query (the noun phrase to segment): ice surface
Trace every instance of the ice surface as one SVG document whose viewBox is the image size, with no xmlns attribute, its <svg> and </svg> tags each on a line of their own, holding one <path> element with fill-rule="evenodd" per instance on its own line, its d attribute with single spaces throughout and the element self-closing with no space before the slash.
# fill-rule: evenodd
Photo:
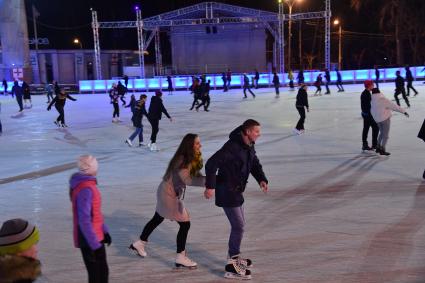
<svg viewBox="0 0 425 283">
<path fill-rule="evenodd" d="M 123 141 L 132 133 L 130 108 L 121 109 L 122 124 L 111 123 L 113 109 L 106 94 L 76 95 L 77 102 L 68 101 L 66 105 L 66 122 L 70 128 L 60 130 L 52 123 L 57 114 L 54 108 L 48 113 L 45 96 L 33 96 L 34 107 L 19 117 L 12 118 L 18 110 L 16 100 L 1 96 L 3 133 L 0 137 L 0 221 L 19 216 L 36 223 L 41 231 L 39 255 L 43 265 L 44 279 L 48 282 L 86 282 L 86 273 L 80 252 L 73 247 L 71 209 L 68 191 L 68 178 L 75 169 L 77 155 L 88 153 L 95 155 L 100 161 L 98 180 L 103 199 L 103 210 L 112 235 L 113 245 L 107 249 L 111 282 L 222 282 L 230 227 L 222 210 L 203 198 L 203 188 L 190 187 L 186 193 L 185 202 L 193 219 L 187 246 L 189 256 L 200 264 L 196 271 L 172 272 L 175 255 L 175 237 L 179 225 L 166 220 L 152 235 L 147 248 L 148 257 L 143 259 L 130 254 L 126 247 L 139 236 L 143 226 L 154 214 L 156 189 L 171 157 L 183 136 L 190 132 L 200 134 L 205 160 L 223 145 L 231 130 L 248 118 L 255 118 L 262 123 L 262 134 L 255 148 L 270 182 L 270 192 L 264 195 L 254 181 L 251 177 L 245 195 L 246 226 L 242 247 L 243 255 L 254 259 L 253 282 L 425 282 L 425 185 L 421 178 L 425 166 L 424 143 L 416 137 L 425 116 L 425 88 L 422 82 L 415 82 L 420 94 L 411 100 L 410 119 L 398 113 L 393 116 L 387 149 L 391 154 L 390 158 L 361 153 L 362 119 L 360 115 L 360 101 L 361 85 L 346 85 L 346 93 L 338 93 L 333 85 L 331 96 L 309 97 L 310 109 L 305 123 L 306 134 L 294 137 L 292 130 L 299 117 L 294 105 L 296 93 L 281 88 L 281 98 L 275 99 L 273 89 L 253 90 L 258 94 L 256 99 L 242 100 L 242 91 L 234 89 L 227 93 L 212 90 L 211 113 L 188 111 L 193 98 L 188 92 L 177 92 L 171 96 L 164 94 L 164 103 L 175 122 L 162 118 L 157 142 L 161 152 L 153 153 L 144 148 L 129 148 Z M 380 86 L 388 98 L 393 95 L 393 82 Z M 150 124 L 144 119 L 145 141 L 150 137 Z"/>
</svg>

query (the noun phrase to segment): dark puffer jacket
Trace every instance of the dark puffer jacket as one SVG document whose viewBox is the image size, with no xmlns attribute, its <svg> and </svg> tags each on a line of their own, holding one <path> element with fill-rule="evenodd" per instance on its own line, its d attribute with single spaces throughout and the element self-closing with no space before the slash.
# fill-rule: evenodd
<svg viewBox="0 0 425 283">
<path fill-rule="evenodd" d="M 5 283 L 25 283 L 34 282 L 41 274 L 41 265 L 39 260 L 34 259 L 22 256 L 10 255 L 4 255 L 0 257 L 0 282 Z"/>
<path fill-rule="evenodd" d="M 255 151 L 254 144 L 250 145 L 245 144 L 242 138 L 242 125 L 231 132 L 229 139 L 220 150 L 215 153 L 207 162 L 205 167 L 206 173 L 206 187 L 210 189 L 215 189 L 216 205 L 220 207 L 237 207 L 242 205 L 244 201 L 243 195 L 249 175 L 251 173 L 258 183 L 262 181 L 268 182 Z"/>
</svg>

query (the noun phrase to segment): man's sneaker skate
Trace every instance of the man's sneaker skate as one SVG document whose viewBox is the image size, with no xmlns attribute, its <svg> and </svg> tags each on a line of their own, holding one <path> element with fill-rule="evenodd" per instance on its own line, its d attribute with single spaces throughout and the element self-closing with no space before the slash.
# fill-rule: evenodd
<svg viewBox="0 0 425 283">
<path fill-rule="evenodd" d="M 241 259 L 237 256 L 235 258 L 235 256 L 228 260 L 229 263 L 225 267 L 225 272 L 224 277 L 229 279 L 250 280 L 252 279 L 251 270 L 247 269 L 245 265 L 243 265 Z"/>
<path fill-rule="evenodd" d="M 238 255 L 232 257 L 227 259 L 227 264 L 232 264 L 234 259 L 239 259 L 240 263 L 247 268 L 251 268 L 253 267 L 253 263 L 251 259 L 245 258 L 243 258 Z"/>
<path fill-rule="evenodd" d="M 147 145 L 143 142 L 139 142 L 139 147 L 143 147 Z"/>
<path fill-rule="evenodd" d="M 191 269 L 196 269 L 197 267 L 197 263 L 192 260 L 188 257 L 187 256 L 186 251 L 182 251 L 181 253 L 178 253 L 175 261 L 175 267 L 178 269 L 184 268 Z"/>
<path fill-rule="evenodd" d="M 133 243 L 129 246 L 129 249 L 134 251 L 135 253 L 141 257 L 146 257 L 147 255 L 146 250 L 145 252 L 145 247 L 147 242 L 139 240 Z"/>
<path fill-rule="evenodd" d="M 56 126 L 61 127 L 61 124 L 57 121 L 55 119 L 54 123 Z"/>
</svg>

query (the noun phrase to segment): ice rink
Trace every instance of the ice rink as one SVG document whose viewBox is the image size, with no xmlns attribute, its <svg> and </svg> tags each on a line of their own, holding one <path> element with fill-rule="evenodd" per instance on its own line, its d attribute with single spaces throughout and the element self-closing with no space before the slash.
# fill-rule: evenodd
<svg viewBox="0 0 425 283">
<path fill-rule="evenodd" d="M 346 92 L 337 94 L 335 86 L 331 86 L 332 94 L 309 98 L 310 110 L 307 114 L 305 135 L 295 136 L 292 131 L 299 117 L 294 105 L 296 92 L 282 87 L 280 99 L 275 98 L 274 89 L 257 89 L 257 99 L 242 100 L 242 90 L 236 89 L 226 93 L 216 89 L 211 92 L 211 112 L 188 111 L 193 98 L 187 91 L 163 96 L 164 104 L 175 121 L 161 119 L 158 140 L 159 152 L 151 152 L 144 148 L 130 148 L 123 142 L 132 132 L 130 108 L 121 109 L 121 124 L 111 123 L 113 109 L 106 94 L 75 95 L 77 102 L 67 101 L 65 108 L 67 129 L 59 129 L 53 123 L 57 116 L 55 108 L 47 112 L 46 96 L 33 96 L 34 107 L 16 118 L 17 102 L 9 96 L 0 96 L 3 134 L 0 138 L 0 221 L 20 217 L 36 223 L 40 229 L 39 255 L 44 275 L 41 282 L 86 282 L 86 270 L 79 250 L 73 247 L 71 203 L 69 199 L 68 178 L 76 169 L 76 157 L 88 153 L 96 156 L 100 162 L 98 180 L 103 199 L 103 212 L 114 243 L 107 249 L 111 282 L 228 282 L 223 276 L 230 227 L 222 209 L 215 206 L 214 201 L 203 199 L 203 188 L 189 187 L 184 200 L 192 218 L 187 247 L 189 257 L 198 262 L 198 270 L 174 272 L 175 242 L 178 224 L 166 220 L 152 235 L 147 248 L 148 258 L 138 258 L 126 248 L 137 239 L 144 225 L 154 214 L 157 188 L 168 163 L 184 135 L 190 132 L 199 134 L 205 161 L 227 141 L 229 132 L 250 117 L 262 123 L 262 134 L 255 147 L 269 181 L 270 191 L 264 195 L 251 177 L 245 195 L 246 228 L 242 248 L 243 255 L 254 260 L 253 282 L 319 283 L 425 282 L 425 182 L 421 179 L 425 165 L 425 143 L 416 137 L 425 117 L 425 84 L 415 82 L 419 95 L 411 99 L 410 118 L 397 113 L 392 117 L 390 136 L 387 147 L 390 157 L 362 153 L 360 103 L 361 85 L 345 85 Z M 393 97 L 393 83 L 379 85 L 386 96 Z M 149 139 L 151 127 L 144 118 L 145 140 Z M 315 88 L 310 86 L 308 93 L 312 94 Z"/>
</svg>

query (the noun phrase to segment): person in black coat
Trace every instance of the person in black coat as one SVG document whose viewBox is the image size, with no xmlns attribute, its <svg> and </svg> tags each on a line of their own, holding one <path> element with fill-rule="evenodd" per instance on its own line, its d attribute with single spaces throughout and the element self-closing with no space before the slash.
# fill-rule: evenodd
<svg viewBox="0 0 425 283">
<path fill-rule="evenodd" d="M 61 91 L 58 95 L 54 97 L 54 98 L 48 106 L 47 110 L 50 111 L 53 104 L 54 104 L 57 111 L 58 111 L 59 115 L 55 121 L 53 122 L 59 127 L 68 127 L 65 123 L 65 117 L 64 108 L 66 101 L 67 98 L 73 101 L 74 101 L 78 100 L 74 98 L 67 94 L 63 91 Z"/>
<path fill-rule="evenodd" d="M 123 80 L 124 78 L 124 83 L 126 90 L 128 88 L 128 84 L 129 78 L 127 75 L 124 75 Z"/>
<path fill-rule="evenodd" d="M 362 93 L 360 98 L 361 102 L 361 113 L 363 120 L 362 143 L 362 151 L 369 150 L 376 150 L 377 146 L 377 140 L 379 132 L 379 128 L 373 117 L 370 112 L 371 108 L 371 91 L 374 87 L 373 80 L 366 80 L 364 83 L 365 89 Z M 372 129 L 372 148 L 369 147 L 367 139 L 370 126 Z"/>
<path fill-rule="evenodd" d="M 15 94 L 17 102 L 19 106 L 19 112 L 22 112 L 24 108 L 23 107 L 23 102 L 22 98 L 23 94 L 23 90 L 21 86 L 20 87 L 18 81 L 15 81 L 11 91 L 12 96 L 12 98 Z"/>
<path fill-rule="evenodd" d="M 240 256 L 240 247 L 244 232 L 245 220 L 243 206 L 244 200 L 243 193 L 245 190 L 249 175 L 252 174 L 265 194 L 268 190 L 268 181 L 263 171 L 262 166 L 256 154 L 255 147 L 255 143 L 260 135 L 261 128 L 259 123 L 255 120 L 249 119 L 230 133 L 228 141 L 214 155 L 210 157 L 205 166 L 206 178 L 204 196 L 208 199 L 212 197 L 215 191 L 215 203 L 217 207 L 222 207 L 231 225 L 231 231 L 229 240 L 228 263 L 225 268 L 230 278 L 250 276 L 250 270 L 246 270 L 246 273 L 241 273 L 241 267 L 248 268 L 252 265 L 252 261 L 248 259 L 242 259 Z"/>
<path fill-rule="evenodd" d="M 223 88 L 223 92 L 227 92 L 228 90 L 227 81 L 227 77 L 224 71 L 222 74 Z"/>
<path fill-rule="evenodd" d="M 228 69 L 226 74 L 227 84 L 227 89 L 230 89 L 231 87 L 232 71 L 231 73 L 230 69 Z"/>
<path fill-rule="evenodd" d="M 325 84 L 326 90 L 325 94 L 330 94 L 330 92 L 329 85 L 331 81 L 331 77 L 330 72 L 327 68 L 325 71 L 325 76 L 326 82 Z"/>
<path fill-rule="evenodd" d="M 335 69 L 337 77 L 336 85 L 338 89 L 338 92 L 343 92 L 345 91 L 343 87 L 342 81 L 342 77 L 340 71 L 337 69 Z"/>
<path fill-rule="evenodd" d="M 191 108 L 188 110 L 194 110 L 192 109 L 196 106 L 194 105 L 199 105 L 199 104 L 198 100 L 202 98 L 203 93 L 201 92 L 203 91 L 202 87 L 198 78 L 197 77 L 194 81 L 192 88 L 193 88 L 192 93 L 193 91 L 193 100 Z"/>
<path fill-rule="evenodd" d="M 297 76 L 298 83 L 301 87 L 301 83 L 302 85 L 304 82 L 304 74 L 303 69 L 300 69 L 300 70 Z"/>
<path fill-rule="evenodd" d="M 202 92 L 201 101 L 203 102 L 196 107 L 196 111 L 199 111 L 200 106 L 204 106 L 204 111 L 209 112 L 208 108 L 210 104 L 210 96 L 209 94 L 210 90 L 210 86 L 211 80 L 208 80 L 208 82 L 204 84 L 202 82 L 201 86 Z"/>
<path fill-rule="evenodd" d="M 425 143 L 425 119 L 420 130 L 418 134 L 418 138 L 422 139 Z M 423 179 L 425 179 L 425 170 L 423 174 Z"/>
<path fill-rule="evenodd" d="M 375 72 L 375 80 L 376 88 L 380 89 L 379 88 L 380 72 L 377 66 L 376 65 L 374 66 Z"/>
<path fill-rule="evenodd" d="M 243 88 L 244 97 L 242 98 L 246 99 L 247 97 L 246 91 L 248 90 L 251 94 L 253 97 L 254 98 L 256 97 L 254 93 L 252 91 L 250 87 L 249 79 L 246 73 L 245 75 L 244 73 L 243 77 L 244 81 Z"/>
<path fill-rule="evenodd" d="M 415 92 L 414 96 L 418 95 L 418 93 L 416 89 L 414 88 L 412 84 L 414 80 L 414 78 L 411 71 L 409 66 L 406 66 L 405 68 L 406 72 L 407 90 L 407 96 L 410 96 L 410 89 L 411 89 Z"/>
<path fill-rule="evenodd" d="M 54 89 L 55 94 L 56 96 L 60 94 L 61 90 L 61 89 L 57 81 L 53 81 Z"/>
<path fill-rule="evenodd" d="M 173 84 L 171 76 L 167 76 L 168 90 L 169 94 L 168 92 L 168 95 L 172 95 L 173 93 L 172 94 L 173 90 Z"/>
<path fill-rule="evenodd" d="M 157 90 L 155 94 L 156 95 L 151 98 L 151 100 L 149 108 L 148 119 L 152 127 L 152 131 L 149 146 L 151 151 L 158 151 L 156 144 L 157 135 L 159 130 L 159 121 L 162 117 L 163 112 L 172 123 L 173 120 L 167 111 L 163 104 L 163 102 L 161 98 L 162 96 L 162 92 L 158 90 Z"/>
<path fill-rule="evenodd" d="M 125 96 L 127 90 L 125 86 L 120 82 L 122 81 L 118 81 L 117 89 L 118 93 L 119 96 L 123 106 L 125 106 L 126 105 Z"/>
<path fill-rule="evenodd" d="M 7 95 L 8 85 L 7 81 L 4 79 L 3 79 L 2 83 L 4 90 L 3 94 L 6 95 Z"/>
<path fill-rule="evenodd" d="M 410 104 L 408 99 L 406 95 L 405 86 L 405 82 L 404 78 L 400 75 L 400 71 L 396 71 L 396 76 L 395 85 L 396 87 L 394 96 L 396 101 L 397 105 L 400 106 L 400 102 L 398 96 L 398 95 L 402 94 L 402 96 L 408 107 L 410 107 Z"/>
<path fill-rule="evenodd" d="M 32 108 L 32 103 L 31 99 L 30 86 L 24 81 L 22 84 L 23 95 L 24 103 L 24 108 Z M 27 101 L 29 104 L 29 106 L 27 106 Z"/>
<path fill-rule="evenodd" d="M 279 91 L 280 85 L 280 81 L 279 77 L 276 72 L 274 72 L 273 79 L 273 81 L 272 81 L 275 88 L 276 98 L 279 97 L 280 93 Z"/>
<path fill-rule="evenodd" d="M 296 108 L 300 115 L 300 118 L 294 130 L 295 134 L 303 134 L 305 130 L 304 127 L 305 117 L 306 119 L 305 109 L 309 112 L 308 96 L 307 91 L 308 87 L 304 84 L 303 83 L 299 89 L 296 99 L 296 105 L 295 103 Z"/>
<path fill-rule="evenodd" d="M 132 146 L 132 142 L 137 135 L 139 136 L 139 147 L 144 146 L 143 139 L 143 125 L 142 123 L 143 115 L 148 116 L 145 106 L 145 102 L 147 98 L 147 95 L 143 94 L 140 96 L 140 100 L 136 103 L 133 114 L 132 118 L 133 126 L 136 128 L 132 135 L 125 141 L 130 147 Z"/>
<path fill-rule="evenodd" d="M 322 74 L 319 74 L 316 79 L 316 80 L 314 84 L 316 88 L 316 92 L 315 92 L 314 96 L 319 95 L 321 95 L 321 91 L 322 79 Z"/>
<path fill-rule="evenodd" d="M 260 77 L 259 73 L 257 69 L 255 69 L 255 74 L 254 78 L 255 84 L 255 89 L 258 89 L 259 85 L 259 81 Z"/>
</svg>

